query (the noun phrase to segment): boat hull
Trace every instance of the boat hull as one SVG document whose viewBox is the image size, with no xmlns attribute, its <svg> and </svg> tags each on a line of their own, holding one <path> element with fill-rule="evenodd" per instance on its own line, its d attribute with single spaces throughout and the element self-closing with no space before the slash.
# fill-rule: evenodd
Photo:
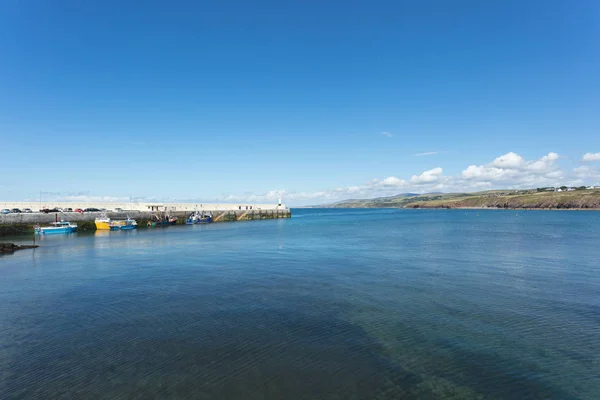
<svg viewBox="0 0 600 400">
<path fill-rule="evenodd" d="M 112 225 L 110 228 L 111 231 L 128 230 L 132 230 L 136 229 L 137 225 Z"/>
<path fill-rule="evenodd" d="M 95 223 L 95 225 L 97 230 L 110 230 L 111 228 L 109 221 L 100 221 L 96 220 Z"/>
<path fill-rule="evenodd" d="M 36 229 L 36 233 L 45 235 L 50 234 L 65 234 L 72 233 L 76 232 L 77 228 L 75 227 L 62 227 L 58 228 L 50 227 L 41 227 L 43 228 Z"/>
<path fill-rule="evenodd" d="M 156 227 L 167 226 L 176 225 L 177 223 L 177 221 L 149 221 L 147 225 L 150 227 Z"/>
<path fill-rule="evenodd" d="M 186 220 L 186 224 L 190 225 L 193 224 L 204 224 L 213 222 L 211 217 L 203 217 L 205 218 L 193 219 L 188 219 Z"/>
<path fill-rule="evenodd" d="M 110 229 L 114 231 L 119 230 L 131 230 L 136 229 L 138 223 L 134 220 L 128 219 L 126 220 L 112 221 L 109 223 Z"/>
</svg>

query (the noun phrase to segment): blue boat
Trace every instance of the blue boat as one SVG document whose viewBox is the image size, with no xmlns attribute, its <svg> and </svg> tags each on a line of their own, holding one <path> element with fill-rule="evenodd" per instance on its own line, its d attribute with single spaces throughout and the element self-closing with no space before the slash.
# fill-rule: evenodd
<svg viewBox="0 0 600 400">
<path fill-rule="evenodd" d="M 51 223 L 51 226 L 40 227 L 38 224 L 34 228 L 36 234 L 63 234 L 72 233 L 77 231 L 77 224 L 73 224 L 69 222 L 62 221 L 58 222 Z"/>
<path fill-rule="evenodd" d="M 148 227 L 158 227 L 165 226 L 176 225 L 177 223 L 178 218 L 176 217 L 169 216 L 168 214 L 164 215 L 165 216 L 161 215 L 153 214 L 147 224 Z"/>
<path fill-rule="evenodd" d="M 212 221 L 212 216 L 210 212 L 209 213 L 199 212 L 195 212 L 191 214 L 190 214 L 186 220 L 186 224 L 190 225 L 193 224 L 200 224 L 211 223 Z"/>
<path fill-rule="evenodd" d="M 120 230 L 132 230 L 136 229 L 136 225 L 127 225 L 120 227 Z"/>
<path fill-rule="evenodd" d="M 110 222 L 109 226 L 111 231 L 122 230 L 132 230 L 137 228 L 137 223 L 135 220 L 131 219 L 128 216 L 127 220 L 113 221 Z"/>
</svg>

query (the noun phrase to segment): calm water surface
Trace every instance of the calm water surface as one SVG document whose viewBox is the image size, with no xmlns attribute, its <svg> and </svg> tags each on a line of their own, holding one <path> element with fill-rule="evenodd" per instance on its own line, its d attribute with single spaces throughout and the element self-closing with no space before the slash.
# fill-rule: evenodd
<svg viewBox="0 0 600 400">
<path fill-rule="evenodd" d="M 239 399 L 600 399 L 600 212 L 411 210 L 295 210 L 292 219 L 174 227 L 160 229 L 44 237 L 39 248 L 0 257 L 0 399 L 143 399 L 160 398 Z"/>
</svg>

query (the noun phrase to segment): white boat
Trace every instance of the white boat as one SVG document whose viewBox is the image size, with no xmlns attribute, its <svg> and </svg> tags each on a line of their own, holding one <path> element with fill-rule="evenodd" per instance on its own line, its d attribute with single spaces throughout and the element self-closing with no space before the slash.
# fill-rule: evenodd
<svg viewBox="0 0 600 400">
<path fill-rule="evenodd" d="M 62 234 L 76 232 L 77 228 L 77 224 L 70 223 L 70 222 L 61 221 L 59 222 L 55 222 L 50 225 L 52 226 L 47 226 L 41 227 L 38 225 L 34 227 L 36 234 Z"/>
<path fill-rule="evenodd" d="M 212 221 L 212 214 L 209 212 L 199 211 L 201 212 L 195 211 L 194 213 L 190 214 L 186 220 L 186 224 L 196 224 L 211 223 Z"/>
</svg>

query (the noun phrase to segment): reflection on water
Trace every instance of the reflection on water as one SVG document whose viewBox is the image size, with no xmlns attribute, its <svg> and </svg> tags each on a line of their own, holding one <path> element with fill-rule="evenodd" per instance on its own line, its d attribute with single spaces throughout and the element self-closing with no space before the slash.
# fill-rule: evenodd
<svg viewBox="0 0 600 400">
<path fill-rule="evenodd" d="M 36 251 L 24 251 L 0 259 L 0 398 L 101 398 L 388 399 L 600 399 L 600 379 L 597 374 L 600 343 L 597 253 L 599 213 L 535 212 L 410 210 L 297 210 L 292 219 L 87 233 L 48 237 Z"/>
<path fill-rule="evenodd" d="M 111 231 L 109 230 L 98 230 L 94 231 L 94 236 L 99 237 L 109 237 L 111 233 Z"/>
</svg>

